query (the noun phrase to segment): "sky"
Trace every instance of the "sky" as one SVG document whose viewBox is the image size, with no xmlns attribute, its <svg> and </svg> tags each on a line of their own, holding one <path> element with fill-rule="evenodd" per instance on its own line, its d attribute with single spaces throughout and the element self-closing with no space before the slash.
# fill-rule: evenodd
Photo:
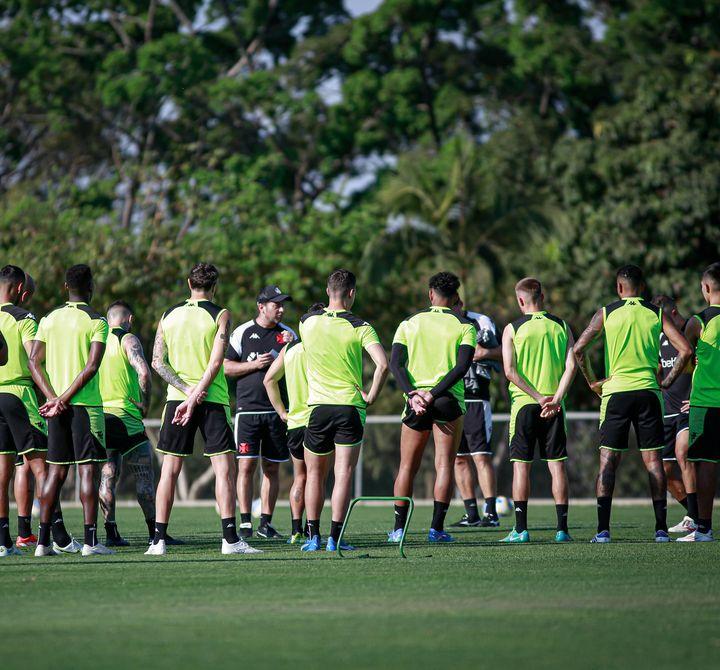
<svg viewBox="0 0 720 670">
<path fill-rule="evenodd" d="M 357 16 L 374 11 L 382 2 L 382 0 L 345 0 L 344 4 L 349 13 L 353 16 Z"/>
</svg>

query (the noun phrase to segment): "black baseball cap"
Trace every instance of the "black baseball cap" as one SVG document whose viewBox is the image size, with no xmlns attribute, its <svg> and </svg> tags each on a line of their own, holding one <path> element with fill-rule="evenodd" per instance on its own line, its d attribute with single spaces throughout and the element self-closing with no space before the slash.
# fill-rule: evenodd
<svg viewBox="0 0 720 670">
<path fill-rule="evenodd" d="M 276 285 L 267 285 L 259 293 L 257 297 L 257 303 L 293 301 L 290 295 L 283 293 L 281 289 Z"/>
</svg>

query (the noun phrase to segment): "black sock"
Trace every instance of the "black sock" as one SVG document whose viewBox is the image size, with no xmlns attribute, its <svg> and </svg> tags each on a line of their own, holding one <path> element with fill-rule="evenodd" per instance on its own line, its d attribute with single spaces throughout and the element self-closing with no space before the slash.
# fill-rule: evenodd
<svg viewBox="0 0 720 670">
<path fill-rule="evenodd" d="M 113 540 L 120 540 L 120 535 L 117 526 L 116 522 L 105 522 L 104 527 L 105 525 L 106 534 L 107 538 Z"/>
<path fill-rule="evenodd" d="M 155 531 L 155 518 L 153 517 L 154 518 L 149 518 L 145 519 L 148 530 L 148 535 L 150 540 L 152 541 Z"/>
<path fill-rule="evenodd" d="M 405 527 L 409 509 L 409 505 L 400 506 L 396 504 L 394 507 L 395 521 L 394 528 L 395 530 L 402 529 Z"/>
<path fill-rule="evenodd" d="M 158 544 L 162 540 L 166 540 L 168 524 L 164 523 L 156 522 L 155 525 L 153 544 Z"/>
<path fill-rule="evenodd" d="M 269 514 L 261 513 L 260 520 L 260 527 L 270 525 L 270 523 L 272 519 L 272 514 Z"/>
<path fill-rule="evenodd" d="M 568 514 L 569 504 L 556 504 L 557 526 L 557 530 L 560 531 L 568 532 Z"/>
<path fill-rule="evenodd" d="M 527 511 L 528 501 L 515 501 L 515 532 L 520 533 L 527 530 Z"/>
<path fill-rule="evenodd" d="M 251 513 L 241 513 L 240 516 L 241 523 L 251 523 Z"/>
<path fill-rule="evenodd" d="M 687 493 L 687 502 L 688 516 L 690 516 L 697 525 L 698 521 L 698 511 L 697 492 Z"/>
<path fill-rule="evenodd" d="M 496 498 L 495 496 L 489 497 L 485 499 L 485 514 L 495 519 L 499 518 L 498 517 L 496 507 Z"/>
<path fill-rule="evenodd" d="M 602 496 L 597 498 L 597 507 L 598 521 L 597 532 L 599 533 L 610 530 L 610 520 L 612 504 L 612 496 Z"/>
<path fill-rule="evenodd" d="M 92 547 L 97 544 L 97 529 L 96 524 L 84 524 L 84 543 Z"/>
<path fill-rule="evenodd" d="M 0 520 L 0 545 L 8 548 L 12 547 L 12 541 L 10 536 L 9 517 L 2 517 Z"/>
<path fill-rule="evenodd" d="M 479 517 L 478 513 L 478 509 L 477 502 L 476 498 L 472 498 L 463 500 L 468 521 L 477 521 Z"/>
<path fill-rule="evenodd" d="M 431 525 L 431 528 L 441 533 L 444 529 L 444 520 L 450 504 L 438 501 L 434 501 L 433 508 L 433 513 Z"/>
<path fill-rule="evenodd" d="M 221 518 L 222 532 L 224 540 L 231 544 L 237 543 L 239 541 L 239 537 L 237 533 L 236 522 L 236 517 Z"/>
<path fill-rule="evenodd" d="M 705 534 L 709 532 L 712 528 L 712 524 L 711 519 L 698 519 L 697 524 L 697 530 L 701 533 Z"/>
<path fill-rule="evenodd" d="M 52 532 L 53 538 L 58 545 L 62 547 L 66 546 L 71 542 L 71 538 L 65 526 L 61 510 L 56 510 L 52 512 L 51 521 Z"/>
<path fill-rule="evenodd" d="M 336 543 L 339 539 L 343 524 L 343 521 L 337 521 L 331 520 L 331 528 L 330 535 Z"/>
<path fill-rule="evenodd" d="M 31 523 L 31 516 L 22 516 L 18 515 L 18 535 L 22 537 L 28 537 L 32 534 Z"/>
<path fill-rule="evenodd" d="M 298 533 L 302 533 L 303 532 L 302 527 L 302 518 L 293 518 L 291 519 L 292 527 L 292 534 L 294 535 Z"/>
<path fill-rule="evenodd" d="M 39 526 L 38 539 L 38 544 L 49 547 L 50 545 L 50 539 L 51 523 L 43 523 L 41 522 Z"/>
<path fill-rule="evenodd" d="M 683 506 L 686 511 L 688 510 L 688 498 L 686 497 L 679 501 L 678 501 L 681 506 Z"/>
<path fill-rule="evenodd" d="M 667 502 L 665 498 L 661 500 L 653 500 L 653 506 L 656 520 L 655 527 L 656 532 L 661 530 L 667 532 L 668 529 L 666 520 L 667 514 Z"/>
<path fill-rule="evenodd" d="M 311 539 L 315 536 L 320 537 L 320 520 L 308 520 L 307 522 L 308 528 L 308 532 Z"/>
</svg>

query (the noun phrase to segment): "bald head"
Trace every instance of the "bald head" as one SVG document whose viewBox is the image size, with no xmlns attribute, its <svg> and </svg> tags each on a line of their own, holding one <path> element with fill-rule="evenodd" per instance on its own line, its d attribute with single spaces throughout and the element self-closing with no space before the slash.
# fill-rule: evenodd
<svg viewBox="0 0 720 670">
<path fill-rule="evenodd" d="M 116 301 L 109 306 L 107 312 L 107 319 L 109 327 L 117 327 L 119 326 L 129 330 L 132 322 L 133 313 L 132 309 L 128 303 L 124 301 Z"/>
</svg>

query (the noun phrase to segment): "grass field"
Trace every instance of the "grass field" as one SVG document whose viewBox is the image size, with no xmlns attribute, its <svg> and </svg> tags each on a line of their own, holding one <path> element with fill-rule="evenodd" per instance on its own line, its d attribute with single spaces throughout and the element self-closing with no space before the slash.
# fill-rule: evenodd
<svg viewBox="0 0 720 670">
<path fill-rule="evenodd" d="M 572 545 L 554 545 L 554 508 L 530 505 L 531 545 L 507 546 L 495 543 L 508 529 L 458 531 L 456 545 L 431 546 L 422 541 L 431 516 L 429 508 L 417 508 L 406 561 L 397 557 L 397 547 L 383 546 L 380 533 L 391 522 L 391 509 L 361 508 L 348 537 L 359 549 L 346 560 L 322 553 L 308 556 L 283 543 L 256 541 L 267 552 L 256 557 L 224 557 L 219 554 L 218 520 L 212 508 L 175 510 L 170 531 L 190 542 L 160 559 L 143 556 L 144 525 L 137 509 L 119 509 L 119 524 L 134 545 L 109 558 L 60 557 L 41 560 L 27 556 L 3 560 L 0 569 L 6 668 L 100 668 L 269 667 L 438 668 L 442 667 L 539 668 L 642 668 L 713 667 L 720 655 L 720 544 L 652 544 L 652 510 L 646 507 L 615 508 L 612 545 L 590 545 L 595 515 L 594 507 L 571 508 Z M 79 510 L 65 513 L 69 529 L 82 537 Z M 279 511 L 278 528 L 287 532 L 285 509 Z M 668 515 L 673 524 L 682 516 L 674 504 Z M 448 520 L 459 517 L 460 508 L 452 508 Z"/>
</svg>

